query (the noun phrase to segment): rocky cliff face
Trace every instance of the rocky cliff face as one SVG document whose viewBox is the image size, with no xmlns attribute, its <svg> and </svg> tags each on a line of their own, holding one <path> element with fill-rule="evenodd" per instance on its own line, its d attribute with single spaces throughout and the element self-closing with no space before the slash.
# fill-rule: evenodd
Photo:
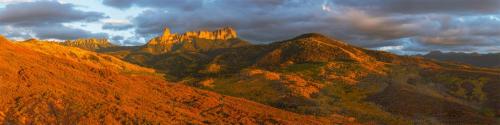
<svg viewBox="0 0 500 125">
<path fill-rule="evenodd" d="M 76 47 L 88 50 L 92 50 L 93 51 L 101 49 L 114 47 L 116 46 L 112 44 L 106 39 L 101 39 L 92 38 L 88 39 L 83 39 L 69 40 L 62 43 L 61 43 L 62 45 Z"/>
<path fill-rule="evenodd" d="M 235 38 L 237 38 L 237 34 L 235 30 L 233 28 L 229 27 L 223 27 L 225 28 L 221 28 L 214 31 L 196 31 L 186 32 L 182 34 L 173 34 L 171 33 L 169 28 L 165 28 L 164 32 L 162 35 L 155 38 L 151 40 L 148 44 L 167 44 L 183 42 L 189 42 L 193 40 L 194 39 L 217 40 L 227 40 Z"/>
<path fill-rule="evenodd" d="M 165 53 L 173 51 L 198 51 L 209 50 L 215 48 L 226 48 L 235 46 L 239 46 L 245 44 L 245 45 L 249 43 L 238 39 L 236 31 L 230 27 L 226 27 L 211 31 L 204 31 L 206 30 L 186 32 L 181 34 L 171 33 L 169 28 L 165 29 L 163 34 L 150 40 L 141 50 L 154 53 Z"/>
</svg>

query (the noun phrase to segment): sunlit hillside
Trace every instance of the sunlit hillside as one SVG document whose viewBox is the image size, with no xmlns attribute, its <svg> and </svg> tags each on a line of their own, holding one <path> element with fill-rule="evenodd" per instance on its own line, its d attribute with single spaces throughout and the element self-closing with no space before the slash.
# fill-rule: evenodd
<svg viewBox="0 0 500 125">
<path fill-rule="evenodd" d="M 266 125 L 500 125 L 500 4 L 500 0 L 0 0 L 0 125 Z"/>
<path fill-rule="evenodd" d="M 0 122 L 7 124 L 168 124 L 172 123 L 179 124 L 218 124 L 222 123 L 229 124 L 286 124 L 297 123 L 312 124 L 355 123 L 347 117 L 338 115 L 326 117 L 317 117 L 305 116 L 283 111 L 250 101 L 195 89 L 181 85 L 166 82 L 162 76 L 151 69 L 140 67 L 120 60 L 112 56 L 100 54 L 76 48 L 66 47 L 52 43 L 12 43 L 1 37 L 0 42 L 0 81 L 1 85 L 0 92 Z"/>
</svg>

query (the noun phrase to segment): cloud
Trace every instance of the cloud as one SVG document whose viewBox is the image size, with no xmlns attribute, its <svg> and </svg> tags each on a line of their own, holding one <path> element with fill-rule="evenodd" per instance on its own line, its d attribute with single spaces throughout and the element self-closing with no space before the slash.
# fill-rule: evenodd
<svg viewBox="0 0 500 125">
<path fill-rule="evenodd" d="M 4 25 L 27 26 L 33 26 L 50 24 L 68 22 L 78 22 L 76 21 L 90 22 L 99 20 L 105 18 L 104 14 L 99 12 L 87 12 L 74 9 L 75 6 L 71 4 L 65 4 L 54 1 L 38 1 L 36 2 L 25 2 L 21 3 L 9 4 L 4 8 L 0 10 L 0 24 Z"/>
<path fill-rule="evenodd" d="M 10 26 L 1 26 L 0 24 L 0 31 L 1 35 L 3 35 L 11 39 L 18 40 L 23 40 L 25 38 L 29 38 L 31 37 L 29 33 L 27 32 L 21 32 L 18 30 L 23 30 L 23 28 L 17 28 Z"/>
<path fill-rule="evenodd" d="M 473 13 L 497 13 L 500 9 L 500 1 L 496 0 L 483 0 L 479 1 L 469 0 L 361 0 L 330 0 L 334 3 L 340 6 L 344 6 L 353 7 L 374 12 L 387 13 L 417 14 L 438 13 L 445 13 L 449 14 L 452 13 L 456 14 Z"/>
<path fill-rule="evenodd" d="M 226 0 L 184 1 L 176 3 L 171 1 L 167 2 L 159 0 L 128 1 L 110 0 L 103 0 L 104 4 L 120 8 L 128 8 L 133 6 L 150 8 L 134 18 L 133 23 L 137 36 L 148 39 L 162 32 L 164 27 L 171 27 L 174 32 L 181 32 L 199 29 L 212 29 L 224 26 L 235 26 L 241 38 L 259 42 L 269 42 L 287 39 L 307 32 L 319 32 L 363 47 L 396 51 L 400 53 L 416 53 L 436 49 L 462 50 L 466 51 L 475 50 L 482 51 L 495 49 L 484 49 L 487 47 L 498 46 L 499 32 L 495 28 L 500 26 L 499 18 L 500 0 L 484 0 L 480 2 L 468 0 L 365 0 L 276 0 Z M 498 19 L 489 19 L 488 16 L 496 17 Z"/>
<path fill-rule="evenodd" d="M 114 41 L 118 41 L 118 42 L 123 40 L 126 39 L 122 36 L 113 36 L 111 39 Z"/>
<path fill-rule="evenodd" d="M 434 27 L 437 26 L 432 24 L 432 21 L 426 19 L 418 16 L 376 16 L 368 14 L 367 12 L 351 8 L 344 10 L 340 10 L 340 13 L 333 13 L 332 18 L 333 18 L 332 23 L 340 23 L 346 26 L 346 30 L 353 30 L 356 39 L 386 40 L 395 39 L 412 36 L 419 34 L 424 34 L 424 32 L 435 31 Z"/>
<path fill-rule="evenodd" d="M 103 0 L 103 4 L 106 5 L 117 8 L 124 9 L 129 8 L 133 6 L 145 7 L 160 8 L 172 8 L 184 10 L 194 10 L 201 7 L 205 1 L 201 0 Z"/>
<path fill-rule="evenodd" d="M 102 29 L 118 31 L 127 30 L 133 28 L 133 25 L 127 20 L 122 20 L 112 19 L 108 19 L 110 20 L 105 20 L 103 25 L 102 28 Z"/>
<path fill-rule="evenodd" d="M 61 25 L 50 25 L 46 26 L 41 26 L 32 28 L 32 30 L 35 34 L 36 37 L 42 39 L 51 39 L 68 40 L 82 38 L 108 38 L 108 34 L 106 33 L 94 33 L 84 30 L 76 28 L 73 28 Z"/>
<path fill-rule="evenodd" d="M 159 10 L 148 10 L 144 11 L 138 16 L 133 19 L 133 22 L 135 26 L 135 33 L 138 35 L 145 37 L 152 37 L 157 35 L 161 33 L 165 27 L 169 26 L 172 27 L 178 23 L 178 22 L 174 20 L 176 19 L 171 17 L 167 11 Z"/>
<path fill-rule="evenodd" d="M 34 27 L 22 27 L 4 26 L 0 26 L 2 29 L 0 32 L 10 38 L 14 38 L 20 40 L 24 38 L 25 39 L 29 38 L 50 39 L 67 40 L 81 38 L 108 38 L 108 34 L 106 33 L 94 33 L 84 30 L 76 28 L 73 28 L 62 25 L 56 24 L 58 25 L 45 25 Z"/>
<path fill-rule="evenodd" d="M 133 25 L 131 24 L 119 24 L 105 23 L 102 27 L 102 29 L 111 30 L 118 31 L 127 30 L 133 28 Z"/>
<path fill-rule="evenodd" d="M 499 45 L 498 41 L 500 38 L 500 32 L 495 27 L 500 26 L 500 21 L 494 16 L 471 16 L 473 17 L 448 19 L 441 22 L 442 26 L 439 32 L 434 32 L 433 34 L 425 35 L 421 35 L 418 39 L 424 44 L 432 45 L 449 46 L 459 46 L 482 47 L 495 45 Z"/>
<path fill-rule="evenodd" d="M 14 3 L 27 2 L 31 2 L 35 0 L 0 0 L 0 4 L 10 4 Z"/>
<path fill-rule="evenodd" d="M 56 39 L 63 40 L 81 38 L 97 37 L 102 38 L 106 38 L 108 37 L 107 33 L 94 33 L 81 29 L 66 26 L 65 23 L 82 22 L 88 23 L 97 21 L 106 18 L 103 13 L 97 12 L 88 12 L 75 9 L 75 5 L 71 4 L 60 3 L 56 1 L 36 1 L 34 2 L 18 2 L 6 5 L 5 8 L 0 9 L 0 25 L 4 27 L 10 27 L 11 29 L 7 31 L 0 31 L 3 34 L 8 34 L 8 36 L 29 38 L 36 37 L 42 39 Z"/>
<path fill-rule="evenodd" d="M 302 3 L 298 2 L 287 2 L 279 1 L 275 2 L 269 1 L 250 1 L 243 0 L 232 2 L 216 1 L 212 3 L 206 4 L 201 8 L 191 11 L 179 11 L 164 9 L 150 9 L 143 12 L 133 20 L 136 28 L 135 32 L 142 36 L 151 36 L 162 32 L 163 28 L 167 26 L 171 27 L 173 31 L 181 32 L 203 28 L 204 29 L 212 29 L 224 26 L 232 26 L 236 28 L 244 38 L 260 41 L 276 40 L 288 37 L 292 37 L 299 34 L 314 31 L 309 27 L 305 27 L 302 25 L 310 26 L 313 21 L 314 15 L 312 11 L 318 8 L 304 8 L 297 6 L 300 4 L 304 4 L 304 6 L 311 5 L 314 1 Z M 298 33 L 278 34 L 269 33 L 272 32 L 279 32 L 277 30 L 285 31 L 301 27 L 308 28 L 308 30 L 301 31 L 295 30 Z M 271 28 L 276 28 L 276 30 L 269 30 Z M 289 13 L 293 11 L 293 15 Z M 218 15 L 216 16 L 208 16 L 210 15 Z M 259 35 L 261 37 L 253 37 Z"/>
<path fill-rule="evenodd" d="M 500 32 L 496 27 L 500 27 L 500 0 L 483 0 L 479 2 L 470 0 L 333 0 L 102 0 L 103 5 L 118 8 L 124 11 L 137 9 L 142 11 L 130 21 L 117 19 L 107 19 L 103 13 L 82 11 L 75 9 L 75 5 L 61 3 L 54 1 L 40 1 L 36 4 L 21 2 L 9 4 L 4 8 L 0 9 L 0 26 L 7 27 L 16 27 L 20 32 L 15 29 L 5 29 L 0 32 L 11 36 L 24 37 L 28 35 L 44 37 L 71 38 L 76 37 L 71 33 L 82 33 L 81 37 L 92 36 L 107 36 L 102 33 L 94 33 L 72 27 L 64 24 L 75 22 L 94 23 L 101 23 L 103 28 L 112 35 L 125 30 L 135 32 L 134 36 L 119 37 L 115 35 L 112 39 L 127 45 L 138 45 L 163 32 L 165 27 L 170 27 L 173 32 L 182 32 L 203 29 L 213 29 L 225 26 L 231 26 L 235 28 L 241 38 L 258 43 L 264 43 L 288 39 L 301 34 L 312 32 L 321 33 L 363 47 L 403 53 L 419 53 L 431 50 L 456 51 L 498 51 Z M 48 28 L 47 32 L 59 32 L 49 26 L 64 29 L 68 34 L 61 36 L 41 32 L 37 27 L 44 27 Z"/>
</svg>

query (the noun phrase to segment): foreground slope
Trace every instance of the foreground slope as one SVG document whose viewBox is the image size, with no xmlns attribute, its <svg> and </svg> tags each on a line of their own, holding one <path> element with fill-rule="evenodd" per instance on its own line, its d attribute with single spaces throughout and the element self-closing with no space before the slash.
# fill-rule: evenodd
<svg viewBox="0 0 500 125">
<path fill-rule="evenodd" d="M 147 53 L 135 53 L 133 57 L 148 57 L 146 58 L 123 58 L 128 61 L 153 68 L 165 73 L 167 78 L 189 85 L 223 94 L 245 98 L 278 108 L 302 114 L 321 116 L 327 116 L 338 113 L 356 117 L 359 121 L 372 122 L 379 124 L 496 124 L 500 115 L 500 92 L 496 91 L 500 88 L 500 71 L 434 61 L 420 58 L 399 56 L 385 52 L 368 50 L 350 45 L 338 40 L 334 40 L 320 34 L 311 33 L 299 36 L 295 38 L 265 45 L 252 45 L 214 49 L 203 51 L 168 52 L 159 54 Z"/>
<path fill-rule="evenodd" d="M 349 123 L 340 115 L 319 118 L 300 115 L 280 110 L 256 103 L 237 98 L 229 97 L 210 92 L 194 89 L 181 85 L 175 85 L 164 82 L 163 78 L 152 70 L 129 64 L 113 57 L 94 53 L 75 48 L 64 47 L 53 43 L 12 43 L 0 36 L 0 96 L 0 122 L 6 124 L 158 124 L 189 124 L 234 124 L 238 123 L 247 124 L 322 124 Z"/>
</svg>

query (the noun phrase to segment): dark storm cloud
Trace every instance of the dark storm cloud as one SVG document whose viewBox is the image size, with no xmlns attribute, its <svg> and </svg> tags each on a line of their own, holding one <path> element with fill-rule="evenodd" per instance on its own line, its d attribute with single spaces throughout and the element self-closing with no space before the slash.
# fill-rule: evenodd
<svg viewBox="0 0 500 125">
<path fill-rule="evenodd" d="M 65 4 L 54 1 L 37 1 L 33 2 L 23 2 L 5 5 L 5 8 L 0 9 L 0 24 L 4 27 L 9 27 L 10 31 L 0 31 L 3 34 L 9 34 L 13 37 L 21 37 L 25 38 L 36 37 L 42 39 L 58 39 L 63 40 L 81 38 L 88 38 L 92 37 L 105 38 L 109 36 L 105 33 L 92 33 L 88 31 L 63 25 L 63 23 L 80 22 L 93 22 L 105 18 L 104 14 L 99 12 L 88 12 L 75 9 L 76 6 L 71 4 Z"/>
<path fill-rule="evenodd" d="M 125 39 L 123 36 L 115 36 L 111 38 L 111 40 L 116 41 L 121 41 Z"/>
<path fill-rule="evenodd" d="M 495 28 L 500 26 L 500 20 L 495 17 L 491 16 L 478 16 L 476 17 L 461 18 L 453 19 L 449 19 L 441 22 L 441 29 L 437 32 L 432 33 L 434 34 L 422 35 L 419 37 L 420 41 L 425 44 L 429 44 L 447 46 L 486 46 L 499 45 L 498 41 L 500 38 L 500 31 Z"/>
<path fill-rule="evenodd" d="M 291 1 L 289 0 L 103 0 L 103 4 L 106 5 L 113 7 L 122 9 L 126 9 L 131 7 L 134 6 L 154 8 L 163 8 L 178 9 L 186 11 L 190 11 L 198 9 L 208 4 L 217 3 L 227 3 L 241 7 L 250 6 L 271 7 L 287 3 L 287 1 Z M 224 7 L 228 7 L 230 6 L 226 6 Z"/>
<path fill-rule="evenodd" d="M 493 13 L 498 12 L 500 5 L 500 0 L 437 0 L 330 0 L 335 4 L 352 7 L 379 12 L 386 13 L 403 13 L 407 14 L 446 13 Z"/>
<path fill-rule="evenodd" d="M 103 4 L 114 7 L 118 8 L 123 9 L 129 8 L 133 6 L 146 7 L 160 8 L 164 8 L 168 7 L 173 8 L 185 10 L 193 10 L 201 7 L 203 3 L 203 0 L 103 0 Z"/>
<path fill-rule="evenodd" d="M 118 8 L 128 8 L 132 6 L 135 1 L 136 0 L 103 0 L 103 4 L 106 5 Z"/>
<path fill-rule="evenodd" d="M 120 45 L 124 45 L 123 41 L 127 40 L 124 38 L 126 37 L 120 36 L 114 36 L 110 38 L 112 40 L 110 42 L 114 44 Z"/>
<path fill-rule="evenodd" d="M 54 1 L 39 1 L 35 2 L 30 2 L 11 4 L 0 10 L 0 24 L 5 25 L 28 26 L 33 26 L 50 24 L 68 22 L 85 21 L 87 22 L 96 21 L 105 17 L 103 13 L 95 12 L 86 12 L 74 9 L 75 6 L 71 4 L 64 4 Z"/>
<path fill-rule="evenodd" d="M 499 46 L 498 40 L 500 36 L 500 32 L 495 28 L 500 26 L 500 21 L 496 18 L 500 9 L 498 0 L 473 1 L 469 0 L 365 0 L 322 0 L 236 0 L 232 1 L 220 0 L 203 3 L 195 9 L 187 11 L 176 8 L 163 8 L 159 6 L 148 6 L 153 8 L 142 13 L 134 19 L 135 31 L 139 36 L 149 38 L 162 32 L 164 27 L 169 26 L 173 31 L 180 32 L 202 28 L 209 29 L 225 26 L 232 26 L 237 29 L 240 37 L 254 41 L 267 42 L 287 39 L 307 32 L 318 32 L 347 41 L 353 44 L 369 48 L 377 48 L 394 49 L 398 51 L 421 52 L 438 49 L 459 50 L 484 50 L 484 47 Z M 151 5 L 155 1 L 149 1 Z"/>
<path fill-rule="evenodd" d="M 111 30 L 118 31 L 127 30 L 133 28 L 133 25 L 131 24 L 125 24 L 109 23 L 105 23 L 104 25 L 103 23 L 102 29 Z"/>
<path fill-rule="evenodd" d="M 150 37 L 154 35 L 160 34 L 167 25 L 167 24 L 171 26 L 176 25 L 173 23 L 177 23 L 174 18 L 170 17 L 167 11 L 157 10 L 147 10 L 143 12 L 133 20 L 133 22 L 135 26 L 135 32 L 139 35 L 146 37 Z"/>
<path fill-rule="evenodd" d="M 137 26 L 136 32 L 144 36 L 161 33 L 164 27 L 168 26 L 179 32 L 201 28 L 215 28 L 229 25 L 235 27 L 243 38 L 259 41 L 273 41 L 287 39 L 304 33 L 313 32 L 319 32 L 345 39 L 372 39 L 383 40 L 413 35 L 417 32 L 422 32 L 419 28 L 432 26 L 427 24 L 422 24 L 411 17 L 382 17 L 372 16 L 362 11 L 353 9 L 346 10 L 341 13 L 335 14 L 326 13 L 320 8 L 324 1 L 267 1 L 261 2 L 257 1 L 219 2 L 208 4 L 204 7 L 194 11 L 185 12 L 158 10 L 154 9 L 146 11 L 139 15 L 134 21 Z M 216 16 L 201 16 L 203 15 L 218 15 Z"/>
<path fill-rule="evenodd" d="M 232 26 L 236 28 L 244 38 L 261 41 L 277 40 L 307 32 L 316 31 L 312 28 L 318 28 L 315 17 L 322 18 L 320 14 L 314 15 L 312 10 L 318 11 L 321 8 L 304 8 L 297 5 L 301 4 L 307 7 L 321 1 L 299 2 L 267 1 L 259 1 L 239 0 L 237 1 L 230 2 L 224 1 L 215 1 L 211 3 L 207 3 L 201 8 L 191 11 L 180 11 L 164 9 L 152 9 L 145 11 L 137 17 L 135 18 L 134 22 L 136 26 L 136 32 L 141 35 L 145 36 L 149 36 L 152 34 L 157 34 L 161 32 L 165 26 L 173 27 L 173 31 L 181 32 L 189 30 L 194 30 L 202 28 L 214 29 L 215 28 L 225 26 Z M 302 31 L 297 30 L 302 28 Z M 288 33 L 284 34 L 286 30 Z M 295 33 L 291 31 L 296 31 Z"/>
</svg>

